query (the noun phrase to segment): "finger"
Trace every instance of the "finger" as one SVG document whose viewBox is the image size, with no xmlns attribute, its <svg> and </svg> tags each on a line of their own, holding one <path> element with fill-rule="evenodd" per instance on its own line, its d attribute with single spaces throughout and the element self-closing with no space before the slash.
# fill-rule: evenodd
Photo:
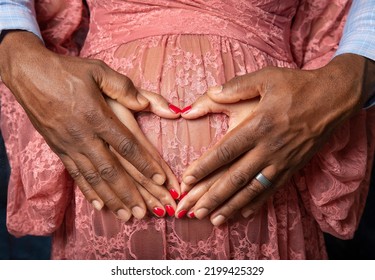
<svg viewBox="0 0 375 280">
<path fill-rule="evenodd" d="M 134 216 L 139 219 L 145 215 L 146 207 L 141 196 L 138 191 L 131 178 L 124 170 L 120 163 L 109 149 L 102 143 L 93 147 L 95 152 L 91 151 L 87 151 L 85 155 L 87 158 L 80 158 L 80 163 L 76 161 L 77 166 L 82 170 L 87 169 L 82 174 L 91 186 L 93 187 L 100 197 L 102 197 L 108 193 L 108 188 L 112 191 L 111 200 L 103 200 L 106 205 L 112 204 L 108 207 L 112 210 L 119 206 L 118 201 L 120 199 L 122 203 L 129 208 Z M 88 170 L 86 167 L 92 164 Z"/>
<path fill-rule="evenodd" d="M 261 161 L 257 160 L 255 152 L 249 152 L 244 156 L 242 157 L 233 164 L 230 167 L 225 173 L 196 204 L 195 209 L 195 216 L 201 219 L 220 206 L 248 183 L 263 167 Z M 252 184 L 246 188 L 249 193 L 246 197 L 250 197 L 250 191 L 252 191 L 252 196 L 255 197 L 264 190 L 261 184 Z"/>
<path fill-rule="evenodd" d="M 207 94 L 213 101 L 220 103 L 234 103 L 238 102 L 242 100 L 247 100 L 256 97 L 260 95 L 266 82 L 264 79 L 265 76 L 259 73 L 266 70 L 262 70 L 240 76 L 235 77 L 223 85 L 219 86 L 212 87 L 208 89 Z"/>
<path fill-rule="evenodd" d="M 168 165 L 162 158 L 161 161 L 161 165 L 166 175 L 166 180 L 165 185 L 167 189 L 170 193 L 173 199 L 175 200 L 179 199 L 181 194 L 180 185 L 177 178 Z"/>
<path fill-rule="evenodd" d="M 265 189 L 267 190 L 254 199 L 246 204 L 241 210 L 241 215 L 245 218 L 247 218 L 256 213 L 272 195 L 276 192 L 278 188 L 284 184 L 289 176 L 289 172 L 286 173 L 280 176 L 274 181 L 276 183 L 271 188 Z"/>
<path fill-rule="evenodd" d="M 176 217 L 182 216 L 181 215 L 181 213 L 187 213 L 189 217 L 193 218 L 195 216 L 193 207 L 196 203 L 210 188 L 220 177 L 224 174 L 225 170 L 219 170 L 221 171 L 215 173 L 208 178 L 200 182 L 187 192 L 187 195 L 178 203 L 176 211 Z"/>
<path fill-rule="evenodd" d="M 101 91 L 111 98 L 118 101 L 121 104 L 130 109 L 139 111 L 147 107 L 149 104 L 148 100 L 138 92 L 133 83 L 129 78 L 115 71 L 106 65 L 103 61 L 97 60 L 93 60 L 97 67 L 93 67 L 92 74 Z"/>
<path fill-rule="evenodd" d="M 85 196 L 86 200 L 90 202 L 94 208 L 100 211 L 103 207 L 104 206 L 104 202 L 102 200 L 87 181 L 85 179 L 82 175 L 75 163 L 69 157 L 65 156 L 59 156 L 68 172 L 74 180 L 76 184 L 79 188 L 84 196 Z"/>
<path fill-rule="evenodd" d="M 203 116 L 209 113 L 224 113 L 228 114 L 229 111 L 227 106 L 225 104 L 221 104 L 213 101 L 209 96 L 205 94 L 200 97 L 191 105 L 191 109 L 188 110 L 182 113 L 182 117 L 186 119 L 195 119 Z"/>
<path fill-rule="evenodd" d="M 113 111 L 117 116 L 121 122 L 125 124 L 135 138 L 137 139 L 138 143 L 142 143 L 142 146 L 147 150 L 154 160 L 158 161 L 162 169 L 165 173 L 166 179 L 165 183 L 167 187 L 171 192 L 175 191 L 173 196 L 176 200 L 180 194 L 180 186 L 177 179 L 169 167 L 157 152 L 155 148 L 149 141 L 145 136 L 134 117 L 131 111 L 115 101 L 108 99 L 107 102 Z M 127 166 L 129 165 L 124 162 Z"/>
<path fill-rule="evenodd" d="M 162 118 L 173 119 L 179 118 L 180 116 L 180 109 L 177 107 L 173 105 L 168 103 L 163 96 L 160 95 L 155 93 L 143 90 L 139 90 L 142 95 L 149 101 L 149 106 L 144 109 L 144 111 L 149 111 Z"/>
<path fill-rule="evenodd" d="M 253 201 L 259 201 L 255 204 L 258 206 L 267 198 L 274 193 L 276 187 L 265 187 L 261 182 L 254 178 L 246 186 L 241 189 L 235 194 L 227 201 L 217 210 L 212 213 L 210 217 L 211 223 L 216 226 L 223 224 L 226 220 L 236 213 L 245 206 Z M 274 182 L 276 181 L 275 174 L 273 167 L 268 167 L 262 170 L 262 174 Z M 264 200 L 258 200 L 260 196 Z"/>
<path fill-rule="evenodd" d="M 106 206 L 115 214 L 121 219 L 126 221 L 130 219 L 131 215 L 131 211 L 129 209 L 112 190 L 106 182 L 101 178 L 99 173 L 92 164 L 85 156 L 81 155 L 75 155 L 75 163 L 79 170 L 68 170 L 73 179 L 78 182 L 82 182 L 84 178 L 84 180 L 91 186 L 93 190 L 101 199 Z M 83 179 L 81 177 L 82 175 Z"/>
<path fill-rule="evenodd" d="M 157 199 L 151 194 L 142 186 L 139 183 L 135 182 L 136 185 L 138 190 L 142 196 L 145 203 L 149 212 L 154 214 L 154 215 L 158 217 L 162 217 L 165 216 L 166 211 L 164 207 L 160 202 L 158 199 Z"/>
<path fill-rule="evenodd" d="M 147 177 L 152 179 L 156 183 L 160 185 L 164 184 L 166 177 L 164 172 L 160 165 L 156 161 L 150 154 L 129 130 L 129 129 L 122 124 L 114 114 L 111 120 L 110 117 L 100 133 L 100 136 L 111 146 L 124 158 L 127 160 L 143 174 Z"/>
<path fill-rule="evenodd" d="M 144 188 L 164 205 L 169 205 L 173 207 L 175 210 L 176 206 L 176 205 L 175 201 L 171 195 L 171 193 L 163 186 L 155 184 L 153 181 L 146 177 L 142 174 L 132 165 L 127 161 L 120 156 L 117 152 L 113 151 L 119 160 L 121 164 L 138 184 Z"/>
<path fill-rule="evenodd" d="M 192 185 L 219 168 L 231 162 L 246 152 L 252 149 L 257 143 L 257 139 L 262 139 L 266 131 L 265 129 L 259 128 L 263 124 L 251 115 L 247 119 L 227 133 L 223 138 L 210 149 L 203 154 L 200 158 L 192 163 L 184 172 L 182 180 L 187 185 Z"/>
<path fill-rule="evenodd" d="M 249 116 L 255 109 L 259 102 L 259 97 L 252 98 L 248 100 L 244 101 L 240 101 L 236 103 L 230 104 L 218 103 L 214 101 L 207 95 L 204 95 L 199 98 L 191 105 L 191 109 L 182 114 L 181 116 L 186 119 L 195 119 L 203 116 L 210 113 L 223 113 L 230 117 L 228 125 L 228 131 L 230 131 L 237 126 Z"/>
</svg>

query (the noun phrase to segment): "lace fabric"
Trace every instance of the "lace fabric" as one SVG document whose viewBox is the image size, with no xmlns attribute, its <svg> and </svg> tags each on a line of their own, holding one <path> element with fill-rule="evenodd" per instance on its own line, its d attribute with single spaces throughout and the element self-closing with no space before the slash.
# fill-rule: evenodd
<svg viewBox="0 0 375 280">
<path fill-rule="evenodd" d="M 0 89 L 2 94 L 1 125 L 12 167 L 8 208 L 8 229 L 15 234 L 53 234 L 53 258 L 60 259 L 326 259 L 322 230 L 343 238 L 350 238 L 354 233 L 364 206 L 373 154 L 375 129 L 373 125 L 375 111 L 361 112 L 339 128 L 319 153 L 266 203 L 258 214 L 249 220 L 237 215 L 220 227 L 213 227 L 207 219 L 203 220 L 148 217 L 123 223 L 107 210 L 98 212 L 92 208 L 66 173 L 61 162 L 50 150 L 40 135 L 34 130 L 25 113 L 4 86 Z M 114 69 L 130 77 L 136 86 L 161 94 L 171 103 L 182 108 L 190 104 L 211 86 L 221 84 L 236 76 L 255 71 L 268 65 L 283 67 L 313 69 L 326 64 L 336 48 L 350 3 L 342 0 L 268 1 L 119 1 L 88 1 L 91 15 L 88 35 L 81 53 L 83 57 L 101 59 Z M 136 116 L 141 129 L 157 149 L 179 179 L 186 167 L 223 136 L 227 129 L 227 118 L 220 113 L 191 121 L 162 119 L 146 112 Z M 46 22 L 44 35 L 50 47 L 58 52 L 76 54 L 78 47 L 71 35 L 77 30 L 82 19 L 81 2 L 72 0 L 60 7 L 57 1 L 39 1 L 38 6 L 44 8 L 39 20 Z M 176 25 L 170 15 L 171 11 L 183 21 Z M 69 18 L 52 16 L 58 10 L 60 15 L 69 12 Z M 239 34 L 254 34 L 245 38 L 237 38 Z M 159 27 L 151 32 L 149 28 L 153 24 Z M 256 12 L 256 17 L 248 15 L 249 11 Z M 234 34 L 233 27 L 240 30 Z"/>
</svg>

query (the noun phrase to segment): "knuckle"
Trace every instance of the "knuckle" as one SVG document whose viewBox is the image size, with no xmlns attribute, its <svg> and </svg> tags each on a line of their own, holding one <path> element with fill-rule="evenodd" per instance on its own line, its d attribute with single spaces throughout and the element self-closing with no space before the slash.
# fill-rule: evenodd
<svg viewBox="0 0 375 280">
<path fill-rule="evenodd" d="M 122 208 L 118 205 L 118 201 L 115 196 L 109 196 L 111 197 L 107 197 L 104 201 L 104 203 L 109 209 L 114 210 L 119 210 L 117 209 Z"/>
<path fill-rule="evenodd" d="M 252 198 L 258 196 L 261 192 L 262 191 L 261 188 L 260 188 L 252 182 L 249 183 L 249 184 L 244 187 L 244 191 L 246 192 L 246 196 L 250 198 Z"/>
<path fill-rule="evenodd" d="M 128 93 L 129 90 L 133 90 L 134 88 L 133 82 L 128 78 L 125 76 L 123 76 L 122 85 L 123 89 L 125 93 Z M 133 93 L 132 91 L 131 93 Z"/>
<path fill-rule="evenodd" d="M 209 198 L 213 205 L 220 205 L 222 202 L 223 201 L 220 195 L 216 192 L 212 192 L 209 197 Z"/>
<path fill-rule="evenodd" d="M 119 195 L 119 199 L 126 205 L 132 201 L 132 196 L 130 192 L 124 192 Z"/>
<path fill-rule="evenodd" d="M 106 63 L 103 63 L 105 62 L 99 59 L 91 59 L 91 63 L 96 66 L 99 70 L 103 70 L 107 67 Z"/>
<path fill-rule="evenodd" d="M 85 135 L 84 131 L 80 128 L 74 126 L 70 126 L 66 128 L 67 133 L 73 140 L 80 141 L 85 137 Z"/>
<path fill-rule="evenodd" d="M 81 174 L 81 172 L 77 169 L 71 169 L 69 170 L 68 171 L 68 172 L 72 178 L 72 179 L 76 180 L 76 179 L 80 178 Z"/>
<path fill-rule="evenodd" d="M 204 176 L 209 173 L 208 170 L 208 168 L 206 168 L 210 165 L 203 162 L 202 164 L 198 164 L 194 165 L 194 173 L 191 175 L 197 178 L 200 178 Z"/>
<path fill-rule="evenodd" d="M 100 176 L 105 180 L 108 181 L 115 181 L 118 177 L 119 174 L 117 168 L 110 164 L 102 166 L 99 169 Z"/>
<path fill-rule="evenodd" d="M 118 146 L 118 150 L 121 155 L 126 158 L 133 157 L 136 153 L 137 148 L 137 144 L 130 138 L 124 138 L 120 143 Z"/>
<path fill-rule="evenodd" d="M 89 172 L 85 172 L 83 175 L 86 180 L 91 186 L 95 186 L 99 184 L 101 180 L 101 178 L 100 176 L 97 172 L 93 171 L 87 171 Z"/>
<path fill-rule="evenodd" d="M 169 195 L 165 193 L 162 194 L 158 196 L 158 200 L 162 202 L 163 203 L 168 203 L 171 199 L 170 195 Z"/>
<path fill-rule="evenodd" d="M 86 121 L 89 125 L 95 125 L 95 126 L 103 123 L 103 119 L 101 113 L 100 115 L 99 110 L 95 109 L 90 109 L 83 112 L 83 116 Z"/>
<path fill-rule="evenodd" d="M 233 157 L 233 150 L 227 145 L 224 144 L 219 147 L 217 151 L 217 157 L 220 162 L 226 162 L 230 161 Z"/>
<path fill-rule="evenodd" d="M 90 194 L 92 191 L 92 189 L 88 187 L 80 187 L 80 189 L 83 195 L 87 198 Z"/>
<path fill-rule="evenodd" d="M 229 176 L 230 184 L 234 187 L 241 187 L 245 185 L 249 180 L 249 176 L 247 173 L 240 170 L 234 170 L 232 173 L 231 171 Z"/>
</svg>

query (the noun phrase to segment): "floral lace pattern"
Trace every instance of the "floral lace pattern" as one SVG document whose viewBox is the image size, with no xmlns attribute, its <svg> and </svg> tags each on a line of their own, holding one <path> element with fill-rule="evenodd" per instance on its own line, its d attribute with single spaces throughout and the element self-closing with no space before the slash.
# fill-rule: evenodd
<svg viewBox="0 0 375 280">
<path fill-rule="evenodd" d="M 326 258 L 322 230 L 343 238 L 351 238 L 358 223 L 365 201 L 374 146 L 370 140 L 375 134 L 375 127 L 370 125 L 375 116 L 374 110 L 360 113 L 338 129 L 329 141 L 310 163 L 281 188 L 252 219 L 244 219 L 239 214 L 220 227 L 213 227 L 208 219 L 203 220 L 148 217 L 123 223 L 107 210 L 95 211 L 71 181 L 58 158 L 50 150 L 28 120 L 25 113 L 3 85 L 1 89 L 1 125 L 12 167 L 8 209 L 8 228 L 16 235 L 54 233 L 53 258 L 60 259 L 318 259 Z M 118 1 L 89 1 L 90 15 L 90 29 L 80 56 L 100 59 L 116 70 L 130 77 L 137 86 L 163 95 L 171 103 L 182 108 L 190 104 L 211 86 L 224 83 L 235 76 L 255 71 L 267 65 L 294 68 L 315 68 L 326 64 L 335 50 L 350 2 L 340 0 L 330 1 L 314 0 L 292 1 L 219 1 L 164 0 L 154 1 Z M 224 135 L 227 129 L 227 118 L 220 113 L 191 121 L 162 119 L 149 113 L 137 114 L 139 125 L 179 179 L 187 166 Z M 44 37 L 51 48 L 59 52 L 75 54 L 78 46 L 71 36 L 78 27 L 82 16 L 80 2 L 71 0 L 71 5 L 55 6 L 57 1 L 39 1 L 43 9 L 40 20 L 46 21 Z M 59 7 L 62 15 L 69 10 L 69 17 L 47 17 L 53 7 Z M 183 22 L 171 21 L 171 13 Z M 239 34 L 248 34 L 239 39 Z"/>
</svg>

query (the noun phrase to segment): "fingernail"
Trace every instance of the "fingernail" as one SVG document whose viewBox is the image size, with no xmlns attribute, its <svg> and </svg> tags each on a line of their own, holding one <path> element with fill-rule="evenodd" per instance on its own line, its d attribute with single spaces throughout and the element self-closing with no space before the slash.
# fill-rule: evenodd
<svg viewBox="0 0 375 280">
<path fill-rule="evenodd" d="M 126 221 L 128 221 L 130 219 L 131 215 L 129 212 L 123 209 L 121 209 L 117 211 L 117 215 L 119 219 Z"/>
<path fill-rule="evenodd" d="M 214 86 L 209 88 L 208 91 L 209 93 L 218 94 L 222 92 L 223 88 L 223 86 L 221 85 L 217 85 L 219 86 Z"/>
<path fill-rule="evenodd" d="M 184 217 L 186 215 L 187 211 L 188 210 L 181 210 L 177 215 L 178 218 L 180 219 Z"/>
<path fill-rule="evenodd" d="M 92 205 L 96 210 L 100 211 L 102 209 L 102 205 L 99 201 L 95 200 L 92 201 Z"/>
<path fill-rule="evenodd" d="M 178 192 L 174 189 L 170 189 L 169 191 L 173 199 L 176 200 L 180 197 L 179 196 Z"/>
<path fill-rule="evenodd" d="M 181 110 L 181 113 L 185 113 L 189 112 L 192 108 L 192 106 L 190 105 L 186 107 Z"/>
<path fill-rule="evenodd" d="M 247 218 L 255 212 L 251 209 L 245 211 L 241 211 L 243 212 L 241 213 L 244 218 Z"/>
<path fill-rule="evenodd" d="M 132 208 L 132 213 L 134 217 L 138 219 L 142 219 L 144 217 L 145 213 L 144 209 L 140 208 L 142 207 L 136 206 Z"/>
<path fill-rule="evenodd" d="M 174 216 L 175 212 L 174 208 L 170 205 L 166 205 L 165 208 L 169 216 Z"/>
<path fill-rule="evenodd" d="M 201 208 L 199 209 L 194 211 L 195 213 L 195 217 L 199 218 L 197 219 L 201 219 L 203 218 L 209 214 L 209 210 L 205 208 Z"/>
<path fill-rule="evenodd" d="M 183 192 L 180 197 L 179 200 L 181 200 L 189 193 L 187 192 Z"/>
<path fill-rule="evenodd" d="M 186 185 L 190 185 L 194 183 L 195 183 L 196 179 L 194 176 L 188 176 L 183 179 L 183 180 Z"/>
<path fill-rule="evenodd" d="M 190 218 L 195 218 L 195 215 L 193 211 L 189 213 L 186 215 Z"/>
<path fill-rule="evenodd" d="M 158 174 L 156 174 L 152 176 L 152 179 L 155 183 L 159 185 L 163 185 L 165 181 L 165 179 L 162 175 Z"/>
<path fill-rule="evenodd" d="M 223 215 L 219 215 L 215 217 L 211 220 L 211 222 L 214 226 L 218 226 L 225 222 L 226 219 L 225 218 Z"/>
<path fill-rule="evenodd" d="M 165 212 L 164 209 L 163 209 L 159 207 L 157 207 L 153 208 L 153 210 L 154 214 L 158 216 L 158 217 L 162 217 L 163 216 Z"/>
<path fill-rule="evenodd" d="M 177 107 L 172 104 L 170 104 L 168 105 L 170 110 L 174 113 L 176 114 L 181 113 L 181 109 Z"/>
</svg>

